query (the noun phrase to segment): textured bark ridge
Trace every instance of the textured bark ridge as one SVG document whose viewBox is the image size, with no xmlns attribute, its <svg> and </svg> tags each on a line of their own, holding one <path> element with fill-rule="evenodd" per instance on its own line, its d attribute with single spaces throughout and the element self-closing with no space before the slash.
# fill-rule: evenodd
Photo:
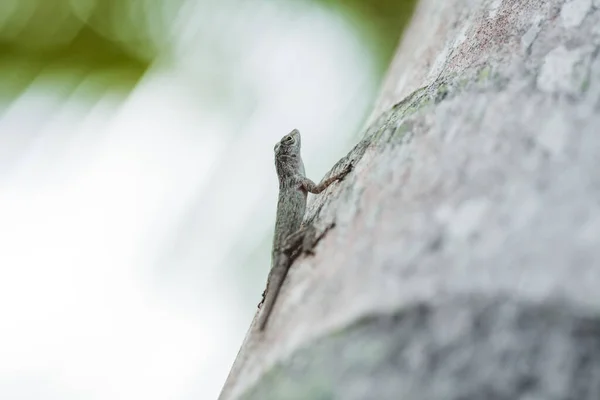
<svg viewBox="0 0 600 400">
<path fill-rule="evenodd" d="M 437 301 L 413 304 L 394 313 L 366 316 L 338 332 L 316 340 L 309 346 L 298 351 L 264 376 L 243 398 L 248 399 L 338 399 L 351 400 L 374 399 L 459 399 L 463 400 L 536 398 L 543 399 L 597 399 L 600 395 L 599 387 L 593 385 L 600 377 L 600 363 L 595 362 L 600 356 L 600 319 L 587 318 L 563 303 L 533 304 L 506 297 L 487 298 L 480 295 L 467 298 L 441 298 Z"/>
<path fill-rule="evenodd" d="M 391 67 L 378 104 L 363 139 L 347 157 L 355 160 L 355 169 L 343 182 L 308 205 L 317 228 L 336 223 L 317 245 L 314 256 L 302 256 L 293 264 L 267 329 L 261 336 L 251 327 L 220 398 L 225 399 L 557 399 L 600 399 L 600 0 L 422 0 Z"/>
</svg>

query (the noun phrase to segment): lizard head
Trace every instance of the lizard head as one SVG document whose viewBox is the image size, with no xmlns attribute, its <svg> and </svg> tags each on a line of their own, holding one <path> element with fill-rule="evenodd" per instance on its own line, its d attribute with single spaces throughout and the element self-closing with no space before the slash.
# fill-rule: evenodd
<svg viewBox="0 0 600 400">
<path fill-rule="evenodd" d="M 281 156 L 298 157 L 300 156 L 301 141 L 301 137 L 300 133 L 296 128 L 286 135 L 276 144 L 274 148 L 275 156 L 277 157 Z"/>
</svg>

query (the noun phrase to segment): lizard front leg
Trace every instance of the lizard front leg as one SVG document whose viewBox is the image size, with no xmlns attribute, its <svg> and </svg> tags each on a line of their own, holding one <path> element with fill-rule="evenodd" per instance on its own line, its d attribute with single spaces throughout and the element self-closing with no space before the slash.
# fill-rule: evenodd
<svg viewBox="0 0 600 400">
<path fill-rule="evenodd" d="M 312 181 L 302 175 L 299 179 L 302 186 L 306 191 L 315 194 L 321 193 L 324 190 L 334 182 L 343 179 L 353 168 L 352 162 L 340 172 L 326 179 L 324 179 L 318 184 L 316 184 Z"/>
</svg>

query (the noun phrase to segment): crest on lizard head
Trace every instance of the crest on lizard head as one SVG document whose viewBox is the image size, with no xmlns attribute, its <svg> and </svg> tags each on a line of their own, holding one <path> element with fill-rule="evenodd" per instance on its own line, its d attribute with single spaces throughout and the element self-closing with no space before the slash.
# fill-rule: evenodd
<svg viewBox="0 0 600 400">
<path fill-rule="evenodd" d="M 274 150 L 276 158 L 281 156 L 298 157 L 300 156 L 301 141 L 301 137 L 300 133 L 296 128 L 286 135 L 275 145 Z"/>
</svg>

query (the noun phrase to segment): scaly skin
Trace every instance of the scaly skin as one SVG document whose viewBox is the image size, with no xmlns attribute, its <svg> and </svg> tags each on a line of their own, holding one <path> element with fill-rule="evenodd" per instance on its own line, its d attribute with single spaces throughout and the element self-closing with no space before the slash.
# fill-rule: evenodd
<svg viewBox="0 0 600 400">
<path fill-rule="evenodd" d="M 316 194 L 320 193 L 334 182 L 341 179 L 352 169 L 351 164 L 341 172 L 328 178 L 317 184 L 306 178 L 303 162 L 301 158 L 301 139 L 300 132 L 295 129 L 285 136 L 275 145 L 275 164 L 279 182 L 279 193 L 272 253 L 272 262 L 264 297 L 259 323 L 259 329 L 264 330 L 282 285 L 289 269 L 291 260 L 290 258 L 295 248 L 287 243 L 288 239 L 300 229 L 306 209 L 307 197 L 308 192 Z M 294 243 L 300 242 L 295 237 Z"/>
</svg>

